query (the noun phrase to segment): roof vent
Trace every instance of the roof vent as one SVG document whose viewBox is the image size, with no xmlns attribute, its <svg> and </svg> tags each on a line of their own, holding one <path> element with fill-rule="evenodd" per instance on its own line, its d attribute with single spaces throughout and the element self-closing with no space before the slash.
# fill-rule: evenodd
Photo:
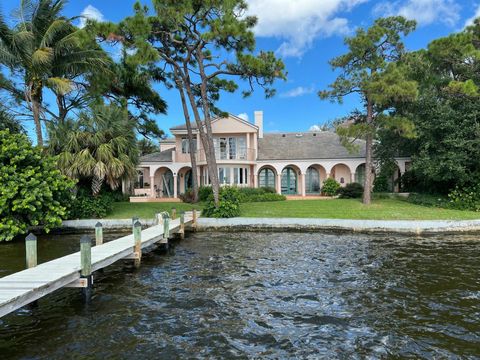
<svg viewBox="0 0 480 360">
<path fill-rule="evenodd" d="M 296 134 L 296 137 L 299 138 L 299 137 L 303 137 L 303 134 Z"/>
</svg>

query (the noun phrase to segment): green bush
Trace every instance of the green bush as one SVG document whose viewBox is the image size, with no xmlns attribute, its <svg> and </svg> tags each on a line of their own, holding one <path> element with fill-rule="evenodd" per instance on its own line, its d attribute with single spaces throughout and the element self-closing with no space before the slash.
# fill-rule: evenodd
<svg viewBox="0 0 480 360">
<path fill-rule="evenodd" d="M 183 202 L 188 203 L 193 203 L 193 190 L 189 188 L 184 193 L 179 195 L 180 198 Z"/>
<path fill-rule="evenodd" d="M 449 207 L 453 209 L 464 210 L 468 210 L 480 212 L 480 184 L 478 184 L 473 186 L 467 187 L 461 189 L 457 187 L 452 191 L 448 194 L 449 202 Z"/>
<path fill-rule="evenodd" d="M 340 196 L 340 198 L 358 198 L 362 197 L 364 189 L 362 185 L 354 182 L 355 183 L 350 183 L 345 186 L 346 187 L 340 188 L 338 189 L 338 193 Z"/>
<path fill-rule="evenodd" d="M 0 241 L 8 241 L 21 234 L 25 234 L 30 226 L 37 226 L 42 225 L 47 232 L 52 228 L 61 224 L 61 220 L 67 215 L 67 204 L 71 203 L 74 181 L 69 179 L 57 170 L 55 159 L 44 154 L 41 149 L 33 147 L 26 136 L 22 134 L 11 134 L 8 130 L 0 131 Z"/>
<path fill-rule="evenodd" d="M 334 196 L 336 195 L 339 188 L 340 188 L 340 184 L 332 178 L 327 178 L 324 182 L 322 188 L 322 193 L 328 196 Z"/>
<path fill-rule="evenodd" d="M 208 200 L 211 195 L 213 195 L 213 191 L 211 186 L 200 186 L 199 189 L 198 198 L 199 196 L 199 201 L 201 201 L 203 202 Z"/>
<path fill-rule="evenodd" d="M 252 202 L 281 201 L 286 200 L 285 196 L 276 193 L 275 189 L 267 187 L 262 187 L 260 188 L 239 188 L 239 200 L 241 203 Z"/>
<path fill-rule="evenodd" d="M 219 204 L 218 209 L 215 205 L 214 201 L 213 194 L 209 197 L 205 206 L 202 211 L 202 215 L 206 217 L 223 218 L 227 218 L 236 217 L 240 216 L 240 203 L 239 199 L 240 195 L 239 189 L 235 187 L 226 186 L 220 188 L 219 200 Z"/>
<path fill-rule="evenodd" d="M 448 200 L 444 195 L 432 194 L 414 193 L 410 193 L 406 200 L 411 203 L 424 206 L 431 207 L 436 207 L 445 208 L 449 207 Z"/>
<path fill-rule="evenodd" d="M 98 196 L 93 196 L 89 188 L 80 187 L 70 207 L 69 215 L 70 218 L 75 219 L 103 218 L 112 211 L 115 196 L 108 192 L 101 192 Z"/>
<path fill-rule="evenodd" d="M 375 177 L 373 184 L 373 192 L 380 193 L 389 192 L 390 188 L 389 187 L 388 177 L 384 175 L 379 174 L 379 175 Z"/>
</svg>

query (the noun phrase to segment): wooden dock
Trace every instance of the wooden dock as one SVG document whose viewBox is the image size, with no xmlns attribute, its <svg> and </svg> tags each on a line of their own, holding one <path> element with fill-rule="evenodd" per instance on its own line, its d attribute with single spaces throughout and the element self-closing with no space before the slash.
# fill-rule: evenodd
<svg viewBox="0 0 480 360">
<path fill-rule="evenodd" d="M 85 287 L 87 283 L 81 275 L 81 251 L 53 260 L 7 276 L 0 278 L 0 317 L 10 313 L 51 293 L 63 287 Z M 132 234 L 95 246 L 91 247 L 91 272 L 104 268 L 121 259 L 138 259 L 139 255 L 135 250 L 135 242 L 134 235 Z M 167 236 L 164 236 L 164 223 L 156 225 L 141 231 L 141 249 L 145 248 L 156 243 L 168 243 L 168 233 L 172 234 L 184 231 L 184 227 L 188 225 L 195 225 L 196 214 L 189 212 L 184 215 L 184 226 L 179 218 L 167 221 L 168 229 Z"/>
</svg>

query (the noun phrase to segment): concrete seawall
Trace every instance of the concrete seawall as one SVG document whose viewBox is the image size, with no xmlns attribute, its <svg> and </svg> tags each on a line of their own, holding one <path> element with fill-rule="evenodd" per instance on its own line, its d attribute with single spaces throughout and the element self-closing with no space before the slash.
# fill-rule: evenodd
<svg viewBox="0 0 480 360">
<path fill-rule="evenodd" d="M 315 231 L 338 232 L 384 233 L 421 234 L 450 233 L 476 233 L 480 234 L 480 220 L 434 220 L 422 221 L 400 220 L 360 220 L 338 219 L 291 218 L 237 218 L 225 219 L 199 218 L 197 231 Z"/>
</svg>

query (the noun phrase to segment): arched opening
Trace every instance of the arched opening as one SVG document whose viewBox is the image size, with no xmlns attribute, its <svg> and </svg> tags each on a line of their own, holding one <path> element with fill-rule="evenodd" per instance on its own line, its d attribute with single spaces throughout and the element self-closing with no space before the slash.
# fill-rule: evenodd
<svg viewBox="0 0 480 360">
<path fill-rule="evenodd" d="M 332 168 L 331 173 L 331 177 L 337 181 L 342 186 L 346 186 L 346 184 L 350 183 L 351 178 L 351 174 L 350 170 L 348 166 L 344 164 L 337 164 Z"/>
<path fill-rule="evenodd" d="M 358 165 L 355 172 L 355 182 L 361 184 L 363 187 L 365 180 L 365 172 L 366 166 L 365 168 L 365 163 Z"/>
<path fill-rule="evenodd" d="M 154 197 L 161 198 L 170 197 L 174 197 L 174 183 L 173 172 L 169 169 L 165 167 L 161 167 L 155 172 L 154 179 Z"/>
<path fill-rule="evenodd" d="M 265 187 L 276 188 L 276 174 L 273 168 L 268 167 L 264 167 L 259 170 L 258 175 L 258 187 Z"/>
<path fill-rule="evenodd" d="M 179 194 L 184 194 L 188 190 L 193 188 L 193 180 L 192 171 L 190 167 L 184 167 L 179 170 L 177 174 L 178 174 L 177 179 L 177 187 Z"/>
<path fill-rule="evenodd" d="M 281 177 L 281 193 L 285 195 L 293 195 L 297 194 L 298 190 L 298 182 L 297 171 L 291 166 L 287 166 L 282 170 Z"/>
<path fill-rule="evenodd" d="M 305 186 L 306 188 L 306 194 L 310 195 L 319 194 L 320 192 L 320 176 L 319 172 L 316 168 L 312 167 L 309 167 L 306 172 Z"/>
</svg>

